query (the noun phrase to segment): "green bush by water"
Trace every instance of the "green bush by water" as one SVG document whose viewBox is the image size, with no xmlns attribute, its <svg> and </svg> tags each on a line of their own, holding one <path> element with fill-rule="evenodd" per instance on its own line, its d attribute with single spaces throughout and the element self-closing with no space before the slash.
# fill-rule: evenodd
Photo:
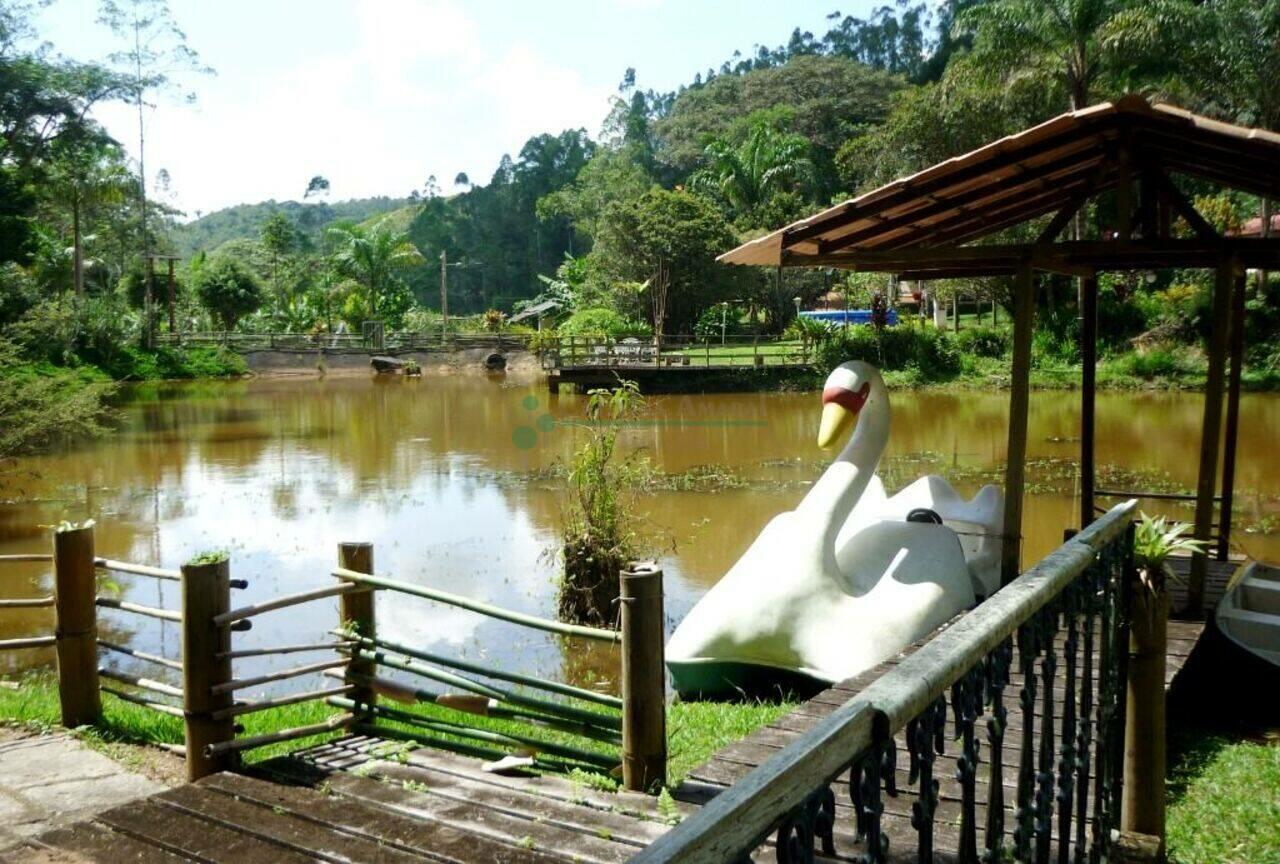
<svg viewBox="0 0 1280 864">
<path fill-rule="evenodd" d="M 559 336 L 566 336 L 601 338 L 608 337 L 619 338 L 629 336 L 649 335 L 652 331 L 647 324 L 626 318 L 619 313 L 609 308 L 598 307 L 582 309 L 575 312 L 556 329 Z"/>
<path fill-rule="evenodd" d="M 817 361 L 820 368 L 829 369 L 851 360 L 861 360 L 872 364 L 884 371 L 899 371 L 910 372 L 921 381 L 944 381 L 953 379 L 963 370 L 961 353 L 954 340 L 946 333 L 935 328 L 902 324 L 878 330 L 869 326 L 854 326 L 835 330 L 817 347 Z"/>
</svg>

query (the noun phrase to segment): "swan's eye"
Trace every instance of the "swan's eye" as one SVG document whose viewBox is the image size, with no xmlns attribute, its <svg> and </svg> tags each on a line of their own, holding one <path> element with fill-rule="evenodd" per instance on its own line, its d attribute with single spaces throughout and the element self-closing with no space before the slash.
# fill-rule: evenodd
<svg viewBox="0 0 1280 864">
<path fill-rule="evenodd" d="M 854 414 L 860 412 L 869 396 L 870 384 L 865 382 L 856 392 L 845 387 L 829 387 L 823 390 L 822 404 L 837 404 Z"/>
</svg>

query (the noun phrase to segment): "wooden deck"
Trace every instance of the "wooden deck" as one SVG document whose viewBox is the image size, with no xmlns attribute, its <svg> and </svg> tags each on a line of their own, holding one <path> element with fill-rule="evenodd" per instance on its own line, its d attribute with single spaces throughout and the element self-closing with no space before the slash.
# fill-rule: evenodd
<svg viewBox="0 0 1280 864">
<path fill-rule="evenodd" d="M 90 821 L 45 834 L 32 844 L 0 857 L 5 862 L 61 861 L 158 862 L 194 861 L 287 864 L 308 861 L 351 862 L 504 862 L 538 864 L 556 861 L 623 862 L 666 830 L 669 825 L 654 798 L 637 793 L 600 793 L 565 778 L 500 776 L 481 772 L 478 761 L 426 749 L 382 759 L 394 746 L 377 739 L 355 736 L 263 764 L 246 774 L 222 773 L 104 813 Z"/>
<path fill-rule="evenodd" d="M 780 720 L 721 750 L 675 790 L 675 806 L 662 807 L 655 798 L 639 794 L 600 792 L 567 778 L 540 776 L 501 776 L 482 772 L 476 760 L 426 749 L 405 752 L 399 744 L 354 735 L 260 765 L 245 774 L 221 774 L 103 813 L 90 821 L 46 834 L 26 846 L 0 857 L 0 861 L 267 862 L 333 861 L 404 862 L 622 862 L 667 830 L 672 821 L 727 788 L 901 660 L 901 656 L 816 696 Z M 898 797 L 885 797 L 884 829 L 890 840 L 890 861 L 915 859 L 916 834 L 909 821 L 915 793 L 907 782 L 905 743 L 898 735 Z M 940 800 L 935 819 L 937 861 L 954 861 L 961 793 L 952 773 L 956 746 L 949 740 L 947 755 L 939 757 Z M 1006 831 L 1011 832 L 1022 724 L 1016 696 L 1021 680 L 1016 671 L 1005 695 L 1010 718 L 1004 743 Z M 1173 621 L 1170 625 L 1168 684 L 1184 666 L 1204 631 L 1204 622 Z M 836 845 L 844 859 L 860 849 L 854 837 L 846 774 L 833 784 L 837 803 Z M 988 791 L 981 771 L 977 789 L 979 824 L 984 824 Z M 753 858 L 772 862 L 774 851 L 764 847 Z M 1060 678 L 1055 690 L 1061 719 L 1063 690 Z M 989 759 L 984 735 L 980 758 Z"/>
<path fill-rule="evenodd" d="M 683 803 L 701 804 L 736 782 L 841 705 L 858 695 L 863 688 L 898 664 L 927 638 L 896 658 L 821 693 L 781 719 L 722 749 L 712 759 L 690 773 L 688 778 L 673 794 Z M 884 796 L 883 829 L 890 842 L 890 861 L 908 862 L 916 859 L 916 832 L 911 826 L 912 806 L 917 794 L 908 781 L 908 758 L 904 731 L 896 735 L 898 797 Z M 947 754 L 939 757 L 935 773 L 940 788 L 934 826 L 937 861 L 956 861 L 959 836 L 961 789 L 954 777 L 954 762 L 960 748 L 948 733 Z M 1004 693 L 1009 722 L 1003 743 L 1004 768 L 1005 831 L 1011 841 L 1015 823 L 1013 806 L 1016 801 L 1018 756 L 1022 742 L 1023 724 L 1017 696 L 1022 680 L 1016 648 L 1010 682 Z M 1205 626 L 1204 622 L 1170 621 L 1165 689 L 1170 687 L 1199 642 Z M 837 804 L 836 847 L 844 856 L 862 848 L 853 835 L 853 811 L 849 801 L 849 776 L 847 771 L 832 784 Z M 1065 691 L 1061 675 L 1063 634 L 1058 634 L 1059 678 L 1054 688 L 1055 714 L 1060 729 Z M 979 771 L 977 782 L 977 825 L 985 825 L 988 794 L 985 771 Z M 984 731 L 980 736 L 980 760 L 987 764 L 990 756 Z M 1038 703 L 1034 715 L 1042 716 Z"/>
<path fill-rule="evenodd" d="M 1227 584 L 1236 571 L 1248 561 L 1243 556 L 1234 556 L 1225 561 L 1220 561 L 1215 558 L 1208 558 L 1206 571 L 1204 607 L 1202 613 L 1203 617 L 1211 616 L 1225 592 Z M 1185 617 L 1185 608 L 1187 600 L 1187 584 L 1189 576 L 1191 560 L 1189 556 L 1175 556 L 1168 559 L 1176 578 L 1170 585 L 1171 608 L 1173 617 Z"/>
</svg>

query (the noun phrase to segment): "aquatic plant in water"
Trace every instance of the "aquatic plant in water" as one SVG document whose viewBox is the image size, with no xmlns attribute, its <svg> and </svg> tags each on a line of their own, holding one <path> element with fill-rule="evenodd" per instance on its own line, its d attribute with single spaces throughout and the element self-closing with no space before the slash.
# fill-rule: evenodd
<svg viewBox="0 0 1280 864">
<path fill-rule="evenodd" d="M 636 533 L 627 521 L 628 501 L 633 494 L 638 472 L 636 457 L 615 458 L 617 437 L 623 422 L 639 414 L 644 404 L 636 383 L 622 380 L 616 388 L 591 390 L 586 412 L 587 441 L 573 454 L 567 478 L 567 504 L 564 517 L 563 568 L 558 601 L 560 616 L 568 621 L 596 626 L 609 626 L 615 617 L 615 601 L 619 593 L 619 572 L 636 554 Z"/>
</svg>

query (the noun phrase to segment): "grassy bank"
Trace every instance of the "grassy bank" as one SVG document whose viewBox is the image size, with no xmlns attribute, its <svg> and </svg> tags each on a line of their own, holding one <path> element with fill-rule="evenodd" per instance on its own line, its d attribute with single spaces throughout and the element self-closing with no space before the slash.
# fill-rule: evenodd
<svg viewBox="0 0 1280 864">
<path fill-rule="evenodd" d="M 1224 864 L 1275 864 L 1280 861 L 1280 744 L 1274 741 L 1267 743 L 1234 739 L 1218 734 L 1198 734 L 1174 743 L 1174 754 L 1167 786 L 1168 801 L 1167 834 L 1170 864 L 1201 864 L 1208 861 Z"/>
</svg>

